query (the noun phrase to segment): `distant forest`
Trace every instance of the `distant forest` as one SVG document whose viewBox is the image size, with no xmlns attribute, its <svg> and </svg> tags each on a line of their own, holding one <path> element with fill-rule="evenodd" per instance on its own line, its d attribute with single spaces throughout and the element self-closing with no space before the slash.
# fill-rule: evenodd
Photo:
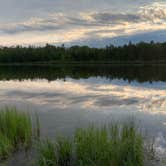
<svg viewBox="0 0 166 166">
<path fill-rule="evenodd" d="M 73 46 L 69 48 L 64 47 L 64 45 L 60 46 L 56 46 L 48 44 L 45 45 L 47 46 L 41 47 L 35 47 L 31 46 L 27 47 L 18 46 L 14 47 L 1 47 L 0 50 L 0 62 L 1 64 L 6 63 L 42 63 L 49 62 L 51 63 L 64 62 L 68 63 L 73 62 L 103 62 L 107 63 L 112 62 L 148 62 L 166 62 L 166 42 L 164 43 L 156 43 L 152 41 L 149 43 L 141 42 L 136 44 L 132 44 L 130 41 L 128 45 L 118 46 L 110 45 L 103 48 L 91 48 L 87 46 Z"/>
</svg>

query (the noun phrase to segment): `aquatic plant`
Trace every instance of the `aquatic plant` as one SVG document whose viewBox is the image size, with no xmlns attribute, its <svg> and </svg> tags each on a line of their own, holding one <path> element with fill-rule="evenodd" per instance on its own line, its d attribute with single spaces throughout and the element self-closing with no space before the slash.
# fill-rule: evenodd
<svg viewBox="0 0 166 166">
<path fill-rule="evenodd" d="M 0 134 L 0 160 L 4 160 L 10 155 L 12 150 L 13 150 L 13 147 L 11 142 L 6 136 L 1 133 Z"/>
<path fill-rule="evenodd" d="M 58 139 L 54 144 L 53 142 L 49 143 L 49 146 L 43 142 L 40 143 L 39 147 L 38 164 L 40 166 L 47 166 L 47 163 L 50 166 L 68 166 L 72 165 L 79 166 L 108 166 L 112 165 L 121 166 L 143 166 L 144 153 L 143 140 L 141 134 L 138 133 L 134 125 L 128 125 L 121 126 L 115 125 L 110 126 L 112 127 L 105 127 L 101 128 L 91 127 L 84 129 L 79 129 L 75 132 L 74 137 L 70 142 L 67 138 Z M 44 164 L 39 161 L 49 161 Z"/>
<path fill-rule="evenodd" d="M 71 165 L 72 159 L 72 142 L 68 139 L 63 137 L 59 137 L 56 142 L 56 151 L 57 159 L 58 159 L 57 161 L 58 165 L 62 165 L 60 166 L 64 165 L 67 166 Z"/>
<path fill-rule="evenodd" d="M 37 165 L 44 166 L 58 166 L 57 161 L 57 159 L 55 151 L 55 144 L 51 142 L 51 141 L 47 139 L 48 140 L 45 140 L 41 142 L 40 141 L 38 145 L 37 143 L 37 148 L 39 153 L 38 154 L 38 158 Z"/>
<path fill-rule="evenodd" d="M 40 166 L 67 166 L 71 165 L 72 160 L 72 143 L 66 138 L 62 137 L 58 137 L 56 141 L 56 142 L 51 141 L 47 139 L 43 141 L 40 141 L 39 144 L 37 144 L 38 159 L 37 164 Z"/>
<path fill-rule="evenodd" d="M 15 108 L 4 108 L 0 110 L 0 159 L 3 159 L 7 157 L 11 153 L 21 148 L 22 149 L 28 150 L 32 143 L 34 133 L 33 129 L 32 122 L 30 115 L 24 111 L 20 111 Z"/>
</svg>

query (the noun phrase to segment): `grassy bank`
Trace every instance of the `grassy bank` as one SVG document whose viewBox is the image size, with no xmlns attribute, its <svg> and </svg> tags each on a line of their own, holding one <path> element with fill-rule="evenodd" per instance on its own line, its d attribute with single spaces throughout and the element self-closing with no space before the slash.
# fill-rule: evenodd
<svg viewBox="0 0 166 166">
<path fill-rule="evenodd" d="M 20 111 L 15 108 L 6 108 L 0 110 L 0 160 L 3 160 L 8 158 L 12 153 L 16 152 L 20 149 L 28 150 L 31 147 L 33 139 L 34 137 L 35 139 L 39 132 L 39 131 L 38 127 L 33 128 L 31 118 L 29 114 L 22 111 Z M 36 126 L 38 126 L 38 122 L 36 122 Z"/>
<path fill-rule="evenodd" d="M 78 129 L 75 133 L 73 139 L 62 138 L 58 138 L 54 143 L 48 140 L 40 142 L 38 148 L 38 161 L 37 165 L 42 166 L 111 166 L 109 165 L 116 166 L 142 166 L 144 159 L 143 140 L 142 136 L 138 133 L 133 124 L 121 126 L 113 125 L 110 127 L 104 127 L 100 129 L 93 127 L 85 129 Z"/>
</svg>

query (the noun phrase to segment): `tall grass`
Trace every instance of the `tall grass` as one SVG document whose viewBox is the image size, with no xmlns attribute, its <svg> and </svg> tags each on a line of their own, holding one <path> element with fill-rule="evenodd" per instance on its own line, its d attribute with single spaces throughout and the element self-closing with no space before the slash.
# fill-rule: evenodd
<svg viewBox="0 0 166 166">
<path fill-rule="evenodd" d="M 0 159 L 4 159 L 8 157 L 12 152 L 16 151 L 20 148 L 24 148 L 26 150 L 30 147 L 32 143 L 33 133 L 32 121 L 30 116 L 29 114 L 22 111 L 19 111 L 15 108 L 5 108 L 0 110 Z"/>
<path fill-rule="evenodd" d="M 43 141 L 39 142 L 38 147 L 38 158 L 37 165 L 42 166 L 70 166 L 72 163 L 72 143 L 67 139 L 63 137 L 59 137 L 54 143 L 48 139 Z"/>
<path fill-rule="evenodd" d="M 55 152 L 55 146 L 51 141 L 47 139 L 48 140 L 42 141 L 44 142 L 39 143 L 38 148 L 39 153 L 38 156 L 38 165 L 43 166 L 55 166 L 59 165 L 57 163 L 57 158 Z"/>
<path fill-rule="evenodd" d="M 10 154 L 13 149 L 13 147 L 11 141 L 12 140 L 9 140 L 6 136 L 1 133 L 0 134 L 0 161 L 6 159 Z"/>
<path fill-rule="evenodd" d="M 110 127 L 106 127 L 100 128 L 90 127 L 86 129 L 79 129 L 75 132 L 74 137 L 75 138 L 70 141 L 67 139 L 56 140 L 55 144 L 52 142 L 50 143 L 40 142 L 39 147 L 38 164 L 40 166 L 71 166 L 69 165 L 76 166 L 142 166 L 143 164 L 144 153 L 143 148 L 143 142 L 142 137 L 137 131 L 134 125 L 130 124 L 130 125 L 119 126 L 117 125 L 113 125 Z"/>
<path fill-rule="evenodd" d="M 56 142 L 56 147 L 55 145 L 56 150 L 57 160 L 58 165 L 62 165 L 69 166 L 72 164 L 72 142 L 70 142 L 70 140 L 66 138 L 60 137 L 59 137 Z"/>
</svg>

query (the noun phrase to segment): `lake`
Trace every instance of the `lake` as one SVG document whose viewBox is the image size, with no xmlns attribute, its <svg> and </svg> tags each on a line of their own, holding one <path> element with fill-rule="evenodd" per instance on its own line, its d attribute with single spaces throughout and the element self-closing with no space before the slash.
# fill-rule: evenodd
<svg viewBox="0 0 166 166">
<path fill-rule="evenodd" d="M 0 107 L 11 106 L 15 106 L 21 109 L 30 111 L 37 113 L 40 119 L 42 131 L 42 136 L 47 136 L 52 137 L 59 134 L 71 135 L 76 128 L 83 127 L 93 123 L 93 124 L 100 125 L 115 122 L 120 122 L 127 121 L 130 119 L 134 120 L 136 123 L 148 137 L 155 139 L 155 145 L 158 152 L 164 154 L 166 147 L 166 65 L 154 65 L 150 66 L 142 65 L 83 65 L 76 65 L 28 66 L 0 66 Z"/>
</svg>

